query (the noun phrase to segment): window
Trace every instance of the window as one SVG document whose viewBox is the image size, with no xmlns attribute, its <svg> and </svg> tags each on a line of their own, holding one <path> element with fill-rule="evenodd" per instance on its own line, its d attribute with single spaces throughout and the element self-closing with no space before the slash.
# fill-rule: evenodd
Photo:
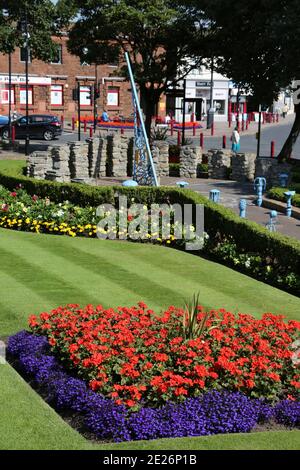
<svg viewBox="0 0 300 470">
<path fill-rule="evenodd" d="M 217 115 L 225 115 L 225 105 L 226 101 L 224 100 L 214 100 L 214 104 L 215 112 Z"/>
<path fill-rule="evenodd" d="M 5 88 L 1 89 L 1 93 L 0 97 L 2 105 L 3 104 L 9 104 L 9 89 L 7 85 Z M 15 104 L 15 93 L 14 86 L 11 86 L 11 92 L 10 90 L 11 98 L 11 104 Z"/>
<path fill-rule="evenodd" d="M 20 48 L 20 62 L 26 62 L 26 49 L 27 48 L 24 47 Z M 31 62 L 31 52 L 29 48 L 28 49 L 28 61 Z"/>
<path fill-rule="evenodd" d="M 51 64 L 62 64 L 62 45 L 57 45 L 57 52 L 55 57 L 51 62 Z"/>
<path fill-rule="evenodd" d="M 91 94 L 91 87 L 87 86 L 80 86 L 80 106 L 90 106 L 92 105 Z"/>
<path fill-rule="evenodd" d="M 107 94 L 107 106 L 112 106 L 116 107 L 119 106 L 119 89 L 117 88 L 109 88 Z"/>
<path fill-rule="evenodd" d="M 26 105 L 26 87 L 24 86 L 23 85 L 20 89 L 20 104 L 22 105 Z M 28 86 L 28 104 L 31 105 L 33 104 L 33 88 L 32 86 Z"/>
<path fill-rule="evenodd" d="M 63 104 L 63 85 L 51 85 L 50 90 L 51 98 L 50 102 L 52 106 L 62 106 Z"/>
</svg>

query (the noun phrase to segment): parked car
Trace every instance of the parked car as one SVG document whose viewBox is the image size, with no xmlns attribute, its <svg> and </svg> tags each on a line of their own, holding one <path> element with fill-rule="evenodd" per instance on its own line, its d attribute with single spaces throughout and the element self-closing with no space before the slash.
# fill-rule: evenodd
<svg viewBox="0 0 300 470">
<path fill-rule="evenodd" d="M 57 117 L 52 115 L 29 115 L 28 118 L 28 131 L 30 139 L 43 139 L 47 141 L 53 140 L 57 136 L 61 135 L 62 131 L 61 123 Z M 15 139 L 25 139 L 27 132 L 27 121 L 26 116 L 22 116 L 12 123 L 12 125 L 15 129 Z M 1 130 L 2 138 L 7 140 L 9 137 L 9 129 L 8 125 L 4 125 Z"/>
<path fill-rule="evenodd" d="M 9 120 L 7 116 L 0 115 L 0 128 L 1 128 L 6 125 L 7 125 Z"/>
</svg>

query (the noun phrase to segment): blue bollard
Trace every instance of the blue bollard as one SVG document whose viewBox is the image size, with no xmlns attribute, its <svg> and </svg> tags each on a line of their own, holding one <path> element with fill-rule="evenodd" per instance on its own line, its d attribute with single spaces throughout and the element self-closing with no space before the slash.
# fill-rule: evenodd
<svg viewBox="0 0 300 470">
<path fill-rule="evenodd" d="M 266 228 L 271 232 L 276 232 L 277 215 L 277 211 L 273 210 L 269 213 L 270 219 L 268 224 L 266 224 Z"/>
<path fill-rule="evenodd" d="M 288 187 L 287 186 L 289 175 L 286 173 L 282 173 L 278 175 L 280 183 L 280 186 L 284 188 Z"/>
<path fill-rule="evenodd" d="M 220 201 L 220 191 L 216 189 L 212 189 L 211 191 L 210 189 L 209 198 L 210 200 L 216 203 L 219 203 Z"/>
<path fill-rule="evenodd" d="M 176 185 L 180 187 L 181 188 L 185 188 L 190 185 L 188 184 L 190 183 L 183 181 L 178 181 L 180 182 L 176 182 Z"/>
<path fill-rule="evenodd" d="M 261 207 L 262 205 L 262 201 L 263 191 L 266 190 L 266 179 L 263 177 L 256 177 L 254 181 L 254 190 L 256 191 L 257 195 L 257 199 L 256 203 L 258 207 Z"/>
<path fill-rule="evenodd" d="M 287 217 L 291 217 L 292 215 L 292 200 L 293 196 L 297 193 L 294 191 L 288 191 L 284 193 L 285 197 L 286 197 L 287 201 L 286 213 Z"/>
<path fill-rule="evenodd" d="M 242 218 L 246 218 L 246 212 L 247 204 L 247 200 L 243 199 L 241 199 L 239 203 L 240 217 Z"/>
<path fill-rule="evenodd" d="M 138 183 L 136 181 L 132 180 L 127 180 L 123 182 L 122 185 L 122 186 L 127 187 L 134 187 L 138 186 Z"/>
</svg>

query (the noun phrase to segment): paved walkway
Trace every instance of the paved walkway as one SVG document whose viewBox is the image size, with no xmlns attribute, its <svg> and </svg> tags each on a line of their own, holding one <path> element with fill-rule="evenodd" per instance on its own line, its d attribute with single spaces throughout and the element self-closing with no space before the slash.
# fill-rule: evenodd
<svg viewBox="0 0 300 470">
<path fill-rule="evenodd" d="M 246 217 L 264 226 L 268 223 L 270 219 L 269 215 L 270 211 L 269 209 L 257 207 L 254 202 L 256 200 L 256 196 L 253 190 L 253 184 L 249 183 L 241 184 L 233 181 L 213 180 L 201 180 L 190 180 L 190 184 L 189 188 L 202 194 L 208 197 L 210 189 L 216 189 L 220 190 L 220 203 L 226 207 L 232 209 L 235 213 L 239 214 L 239 202 L 241 198 L 246 199 L 248 204 Z M 289 236 L 300 239 L 300 220 L 293 218 L 289 218 L 284 214 L 278 212 L 277 231 Z"/>
<path fill-rule="evenodd" d="M 209 193 L 211 189 L 216 189 L 220 190 L 220 204 L 231 209 L 237 214 L 239 214 L 239 202 L 242 198 L 247 200 L 247 219 L 252 220 L 264 226 L 270 221 L 270 210 L 262 207 L 257 207 L 255 204 L 256 196 L 253 190 L 253 184 L 249 183 L 242 184 L 233 181 L 208 179 L 188 179 L 184 178 L 185 181 L 189 182 L 189 188 L 209 198 Z M 285 214 L 278 212 L 277 226 L 277 231 L 294 238 L 300 240 L 300 220 L 293 218 L 288 218 Z M 115 178 L 105 177 L 97 181 L 97 185 L 119 185 L 128 178 Z M 161 186 L 176 186 L 176 182 L 183 179 L 170 177 L 163 177 L 160 181 Z"/>
</svg>

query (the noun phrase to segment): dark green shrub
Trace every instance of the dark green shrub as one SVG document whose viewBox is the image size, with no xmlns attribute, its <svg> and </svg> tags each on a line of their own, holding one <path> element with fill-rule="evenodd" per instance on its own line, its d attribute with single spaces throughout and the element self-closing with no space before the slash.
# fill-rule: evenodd
<svg viewBox="0 0 300 470">
<path fill-rule="evenodd" d="M 178 163 L 170 163 L 169 166 L 169 176 L 172 177 L 180 177 L 180 164 Z"/>
<path fill-rule="evenodd" d="M 272 188 L 268 191 L 267 196 L 268 198 L 283 202 L 286 202 L 286 198 L 283 194 L 288 190 L 285 188 L 277 187 L 273 187 L 275 188 Z M 289 190 L 293 190 L 297 191 L 297 188 L 299 192 L 293 197 L 292 202 L 293 206 L 298 207 L 300 207 L 300 188 L 298 189 L 299 185 L 295 184 L 291 184 L 289 188 Z"/>
<path fill-rule="evenodd" d="M 208 177 L 208 164 L 207 164 L 202 163 L 197 165 L 197 177 L 201 178 L 206 177 Z"/>
<path fill-rule="evenodd" d="M 179 163 L 180 157 L 180 146 L 176 145 L 170 145 L 169 148 L 169 162 L 172 163 Z"/>
</svg>

